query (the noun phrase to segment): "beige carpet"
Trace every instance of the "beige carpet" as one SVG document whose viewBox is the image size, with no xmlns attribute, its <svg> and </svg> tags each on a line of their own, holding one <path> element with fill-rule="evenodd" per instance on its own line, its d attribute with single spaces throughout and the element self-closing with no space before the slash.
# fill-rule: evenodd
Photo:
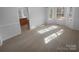
<svg viewBox="0 0 79 59">
<path fill-rule="evenodd" d="M 8 52 L 55 52 L 59 51 L 57 52 L 63 51 L 61 52 L 65 51 L 63 52 L 72 51 L 79 51 L 79 31 L 72 30 L 63 26 L 55 25 L 49 25 L 45 26 L 44 25 L 40 26 L 37 28 L 33 30 L 30 30 L 25 27 L 22 28 L 22 34 L 15 37 L 7 40 L 7 42 L 6 40 L 1 48 L 0 46 L 0 51 L 4 51 L 5 53 L 5 51 Z"/>
</svg>

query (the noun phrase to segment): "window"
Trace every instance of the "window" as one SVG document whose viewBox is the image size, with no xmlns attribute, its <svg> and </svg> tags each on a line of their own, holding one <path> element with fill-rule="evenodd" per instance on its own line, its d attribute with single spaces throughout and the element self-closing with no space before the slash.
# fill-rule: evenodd
<svg viewBox="0 0 79 59">
<path fill-rule="evenodd" d="M 70 19 L 72 16 L 72 7 L 70 7 L 69 14 Z"/>
<path fill-rule="evenodd" d="M 52 7 L 50 10 L 50 18 L 52 18 Z"/>
<path fill-rule="evenodd" d="M 57 19 L 62 18 L 64 18 L 64 7 L 57 7 Z"/>
<path fill-rule="evenodd" d="M 56 10 L 55 12 L 56 7 L 49 7 L 49 16 L 50 20 L 57 18 L 55 17 L 56 15 Z"/>
<path fill-rule="evenodd" d="M 50 7 L 49 10 L 49 18 L 50 20 L 57 19 L 63 19 L 64 17 L 64 9 L 65 11 L 64 7 Z"/>
</svg>

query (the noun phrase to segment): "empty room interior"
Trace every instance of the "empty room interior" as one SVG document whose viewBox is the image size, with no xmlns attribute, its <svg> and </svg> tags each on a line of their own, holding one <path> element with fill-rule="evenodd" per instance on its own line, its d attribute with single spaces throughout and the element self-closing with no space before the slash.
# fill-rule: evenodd
<svg viewBox="0 0 79 59">
<path fill-rule="evenodd" d="M 79 52 L 79 7 L 0 7 L 0 52 Z"/>
</svg>

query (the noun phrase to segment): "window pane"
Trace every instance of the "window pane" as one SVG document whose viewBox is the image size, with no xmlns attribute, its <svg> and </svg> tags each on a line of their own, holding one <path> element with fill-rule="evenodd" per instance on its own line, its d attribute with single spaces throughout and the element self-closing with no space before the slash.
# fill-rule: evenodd
<svg viewBox="0 0 79 59">
<path fill-rule="evenodd" d="M 65 17 L 64 16 L 64 7 L 57 7 L 57 18 Z"/>
<path fill-rule="evenodd" d="M 70 17 L 72 17 L 72 7 L 70 7 L 69 16 Z"/>
<path fill-rule="evenodd" d="M 52 18 L 52 7 L 50 10 L 50 18 Z"/>
</svg>

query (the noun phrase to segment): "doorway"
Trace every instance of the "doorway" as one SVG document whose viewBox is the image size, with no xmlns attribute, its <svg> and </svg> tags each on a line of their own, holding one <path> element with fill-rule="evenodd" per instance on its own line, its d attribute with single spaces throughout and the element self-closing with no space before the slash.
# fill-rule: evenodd
<svg viewBox="0 0 79 59">
<path fill-rule="evenodd" d="M 19 20 L 22 33 L 23 32 L 30 29 L 29 23 L 30 25 L 29 20 L 28 8 L 26 7 L 20 7 L 18 11 L 20 12 L 18 12 L 19 14 Z"/>
</svg>

